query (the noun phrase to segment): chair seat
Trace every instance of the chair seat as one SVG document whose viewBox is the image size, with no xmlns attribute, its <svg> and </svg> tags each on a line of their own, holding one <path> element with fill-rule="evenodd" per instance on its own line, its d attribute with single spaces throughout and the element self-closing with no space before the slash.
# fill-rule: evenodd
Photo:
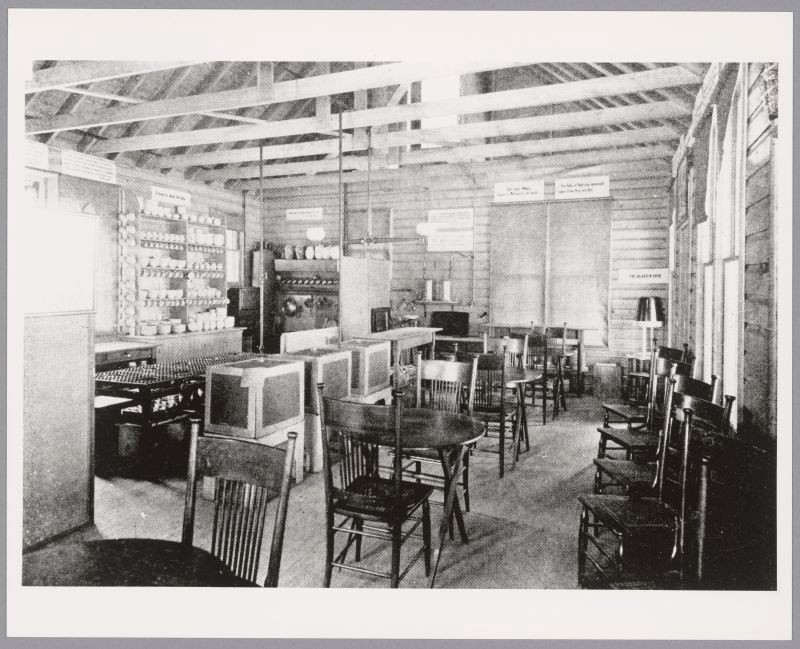
<svg viewBox="0 0 800 649">
<path fill-rule="evenodd" d="M 602 406 L 608 413 L 613 415 L 622 419 L 627 423 L 636 423 L 645 421 L 646 415 L 646 407 L 620 403 L 603 403 Z"/>
<path fill-rule="evenodd" d="M 657 448 L 659 438 L 658 434 L 640 431 L 632 431 L 626 428 L 597 427 L 598 432 L 609 440 L 624 448 L 634 451 L 641 451 Z"/>
<path fill-rule="evenodd" d="M 579 502 L 592 512 L 597 520 L 627 535 L 667 529 L 672 529 L 676 524 L 676 513 L 670 508 L 656 498 L 631 498 L 627 496 L 586 494 L 578 498 Z"/>
<path fill-rule="evenodd" d="M 596 458 L 593 463 L 612 479 L 615 483 L 627 488 L 640 488 L 650 486 L 653 482 L 655 475 L 655 465 L 648 463 L 640 463 L 632 461 L 607 458 Z"/>
<path fill-rule="evenodd" d="M 345 490 L 334 490 L 334 509 L 341 513 L 368 517 L 379 520 L 390 520 L 396 518 L 398 513 L 394 499 L 394 480 L 368 476 L 359 476 L 352 481 Z M 433 492 L 433 487 L 424 484 L 402 481 L 401 486 L 400 511 L 404 513 L 409 513 L 418 507 Z"/>
</svg>

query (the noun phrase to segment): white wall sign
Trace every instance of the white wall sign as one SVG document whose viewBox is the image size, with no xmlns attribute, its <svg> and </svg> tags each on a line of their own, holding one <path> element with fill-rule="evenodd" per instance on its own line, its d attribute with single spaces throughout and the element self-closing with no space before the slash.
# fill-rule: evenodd
<svg viewBox="0 0 800 649">
<path fill-rule="evenodd" d="M 559 199 L 594 198 L 610 197 L 610 176 L 597 176 L 595 177 L 565 178 L 555 180 L 555 189 L 554 198 Z"/>
<path fill-rule="evenodd" d="M 427 238 L 427 250 L 435 252 L 456 251 L 473 251 L 474 210 L 472 207 L 462 209 L 448 209 L 428 210 L 428 222 L 429 232 Z"/>
<path fill-rule="evenodd" d="M 619 272 L 619 282 L 629 284 L 665 284 L 669 282 L 670 272 L 668 268 L 658 268 L 656 269 L 621 269 Z"/>
<path fill-rule="evenodd" d="M 500 182 L 494 184 L 494 202 L 503 203 L 523 202 L 540 201 L 544 199 L 544 180 L 528 180 L 526 181 Z"/>
<path fill-rule="evenodd" d="M 190 193 L 163 187 L 151 186 L 151 196 L 153 200 L 160 204 L 187 206 L 191 205 L 191 197 Z"/>
<path fill-rule="evenodd" d="M 49 161 L 49 148 L 46 144 L 30 140 L 26 140 L 25 145 L 25 166 L 28 167 L 43 170 L 49 170 L 50 166 Z"/>
<path fill-rule="evenodd" d="M 69 150 L 63 150 L 61 153 L 61 172 L 64 174 L 112 184 L 116 184 L 116 166 L 114 162 L 109 160 L 92 156 Z"/>
<path fill-rule="evenodd" d="M 323 219 L 324 212 L 322 207 L 316 207 L 312 208 L 302 208 L 286 209 L 286 221 L 318 221 Z"/>
</svg>

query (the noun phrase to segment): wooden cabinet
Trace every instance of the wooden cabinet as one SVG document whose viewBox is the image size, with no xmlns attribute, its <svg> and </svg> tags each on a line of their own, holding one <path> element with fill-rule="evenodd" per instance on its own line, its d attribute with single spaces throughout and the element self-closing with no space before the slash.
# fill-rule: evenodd
<svg viewBox="0 0 800 649">
<path fill-rule="evenodd" d="M 365 336 L 371 333 L 371 309 L 390 306 L 389 286 L 390 282 L 390 261 L 382 259 L 343 257 L 341 261 L 340 278 L 341 303 L 340 308 L 340 323 L 342 340 Z"/>
</svg>

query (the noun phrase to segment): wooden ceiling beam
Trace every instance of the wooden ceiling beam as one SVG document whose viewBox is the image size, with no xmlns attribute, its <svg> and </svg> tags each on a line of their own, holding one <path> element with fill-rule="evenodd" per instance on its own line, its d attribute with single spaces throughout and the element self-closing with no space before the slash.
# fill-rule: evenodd
<svg viewBox="0 0 800 649">
<path fill-rule="evenodd" d="M 662 145 L 645 147 L 634 147 L 600 151 L 593 150 L 530 158 L 517 158 L 484 162 L 475 162 L 468 165 L 469 172 L 473 174 L 509 171 L 518 171 L 525 174 L 526 178 L 535 176 L 536 170 L 593 167 L 605 163 L 630 162 L 639 162 L 640 167 L 657 162 L 665 168 L 665 174 L 669 174 L 669 159 L 672 154 L 672 148 Z M 370 174 L 373 182 L 390 181 L 403 177 L 413 176 L 421 178 L 463 174 L 463 170 L 456 165 L 436 164 L 405 167 L 398 169 L 373 169 Z M 264 178 L 263 185 L 265 189 L 291 188 L 305 186 L 335 185 L 337 178 L 336 173 L 311 176 L 297 176 L 282 178 Z M 367 181 L 367 171 L 348 171 L 345 176 L 345 182 L 349 184 Z M 259 185 L 259 180 L 246 180 L 238 183 L 237 188 L 244 190 L 256 190 Z"/>
<path fill-rule="evenodd" d="M 452 74 L 465 74 L 500 67 L 507 67 L 517 65 L 513 63 L 467 63 L 445 62 L 435 63 L 413 62 L 401 62 L 302 78 L 277 83 L 263 87 L 258 85 L 225 91 L 170 98 L 138 105 L 124 107 L 114 111 L 95 111 L 89 114 L 65 116 L 60 119 L 39 121 L 29 120 L 25 132 L 30 135 L 63 130 L 83 129 L 111 124 L 144 121 L 212 111 L 240 109 L 264 104 L 286 102 L 403 83 Z"/>
<path fill-rule="evenodd" d="M 470 162 L 479 159 L 513 156 L 539 156 L 560 152 L 610 148 L 664 142 L 678 139 L 678 134 L 671 128 L 660 127 L 607 134 L 599 134 L 509 142 L 493 144 L 481 144 L 452 148 L 438 148 L 412 151 L 402 154 L 401 165 L 417 164 Z M 265 165 L 263 172 L 265 177 L 300 174 L 332 172 L 338 170 L 339 158 L 304 162 Z M 259 165 L 204 171 L 196 175 L 196 179 L 207 181 L 223 181 L 259 177 Z M 351 156 L 343 159 L 343 168 L 351 170 L 364 170 L 368 164 L 366 156 Z"/>
<path fill-rule="evenodd" d="M 567 83 L 461 96 L 456 98 L 431 102 L 404 104 L 343 113 L 343 127 L 347 129 L 391 123 L 417 120 L 444 115 L 481 113 L 491 111 L 573 102 L 593 97 L 622 94 L 656 88 L 699 83 L 698 79 L 685 68 L 675 66 L 626 75 L 589 79 Z M 228 141 L 255 140 L 318 132 L 319 123 L 316 118 L 303 118 L 259 125 L 228 127 L 179 132 L 171 132 L 139 137 L 130 137 L 104 141 L 96 145 L 95 151 L 104 153 L 201 145 Z M 329 131 L 335 131 L 338 126 L 337 118 L 332 115 Z M 376 66 L 365 70 L 376 70 Z"/>
<path fill-rule="evenodd" d="M 33 74 L 33 79 L 26 82 L 26 94 L 58 89 L 76 85 L 84 85 L 106 80 L 162 71 L 204 63 L 206 61 L 83 61 L 36 70 Z"/>
<path fill-rule="evenodd" d="M 466 140 L 592 128 L 624 121 L 641 121 L 690 115 L 689 111 L 665 101 L 633 106 L 571 112 L 503 120 L 465 123 L 453 126 L 430 129 L 420 129 L 383 133 L 373 132 L 372 147 L 379 150 L 425 143 L 453 143 Z M 259 147 L 249 147 L 236 150 L 159 157 L 152 163 L 162 168 L 206 166 L 225 164 L 237 164 L 258 162 L 259 156 Z M 338 151 L 338 140 L 318 140 L 294 144 L 264 146 L 264 160 L 270 160 L 318 155 L 329 155 L 334 159 Z M 358 148 L 353 141 L 344 144 L 344 150 L 348 153 L 366 148 Z"/>
</svg>

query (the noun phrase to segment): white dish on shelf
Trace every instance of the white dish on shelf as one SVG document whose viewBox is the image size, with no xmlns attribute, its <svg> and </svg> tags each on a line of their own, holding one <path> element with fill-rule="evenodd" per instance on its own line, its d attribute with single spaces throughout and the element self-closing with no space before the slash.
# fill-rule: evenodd
<svg viewBox="0 0 800 649">
<path fill-rule="evenodd" d="M 185 333 L 187 328 L 186 324 L 181 323 L 179 324 L 172 324 L 172 333 L 174 334 L 178 334 Z"/>
</svg>

